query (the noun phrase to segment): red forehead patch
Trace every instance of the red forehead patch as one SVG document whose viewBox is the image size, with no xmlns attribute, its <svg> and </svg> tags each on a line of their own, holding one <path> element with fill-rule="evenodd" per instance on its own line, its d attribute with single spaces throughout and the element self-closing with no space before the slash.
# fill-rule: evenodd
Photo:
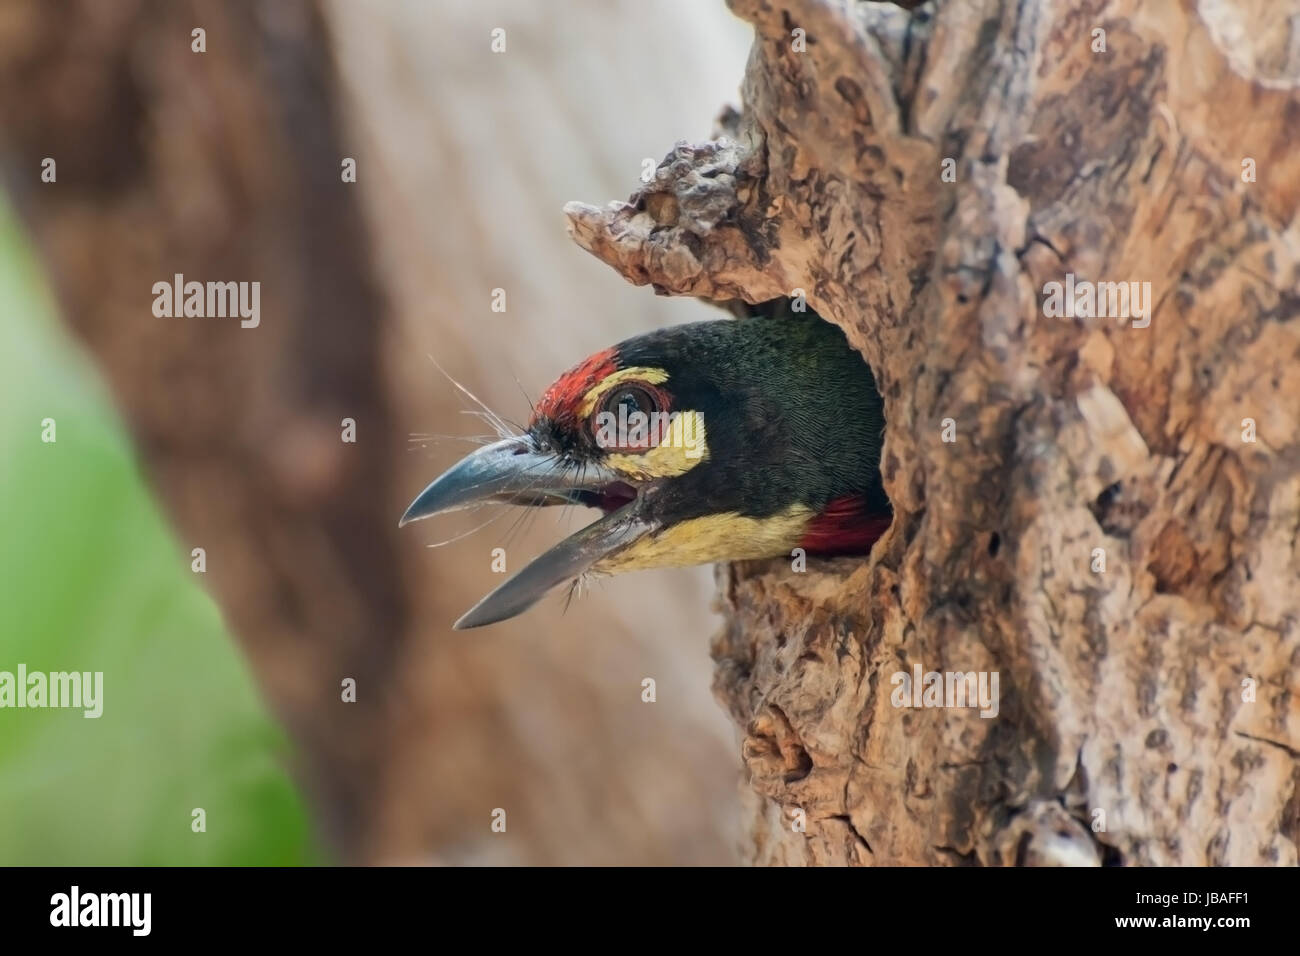
<svg viewBox="0 0 1300 956">
<path fill-rule="evenodd" d="M 543 417 L 558 421 L 575 416 L 577 407 L 583 397 L 602 380 L 618 368 L 616 348 L 609 348 L 592 355 L 564 374 L 545 392 L 537 404 L 533 420 Z"/>
</svg>

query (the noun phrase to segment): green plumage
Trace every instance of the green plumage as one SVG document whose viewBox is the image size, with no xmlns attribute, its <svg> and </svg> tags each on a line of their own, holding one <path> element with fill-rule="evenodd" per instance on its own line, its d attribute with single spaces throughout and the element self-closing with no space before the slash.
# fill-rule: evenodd
<svg viewBox="0 0 1300 956">
<path fill-rule="evenodd" d="M 864 496 L 869 510 L 887 514 L 889 506 L 880 484 L 879 467 L 884 424 L 883 405 L 870 370 L 839 328 L 810 313 L 781 315 L 680 325 L 639 336 L 617 346 L 620 367 L 643 366 L 665 368 L 675 410 L 695 409 L 705 413 L 710 459 L 676 480 L 656 502 L 656 509 L 674 520 L 727 511 L 764 518 L 798 502 L 819 513 L 832 501 L 855 494 Z"/>
</svg>

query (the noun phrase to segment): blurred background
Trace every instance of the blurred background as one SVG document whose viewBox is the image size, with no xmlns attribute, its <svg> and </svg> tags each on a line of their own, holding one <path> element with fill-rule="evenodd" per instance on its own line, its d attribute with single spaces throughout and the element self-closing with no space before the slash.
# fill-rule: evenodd
<svg viewBox="0 0 1300 956">
<path fill-rule="evenodd" d="M 567 608 L 560 593 L 522 618 L 481 631 L 451 632 L 450 623 L 502 578 L 491 571 L 492 549 L 505 546 L 510 573 L 594 515 L 542 515 L 521 525 L 515 513 L 454 515 L 396 530 L 409 499 L 487 430 L 438 365 L 499 413 L 517 421 L 556 375 L 590 353 L 643 330 L 723 313 L 630 286 L 566 238 L 562 203 L 627 198 L 647 157 L 657 163 L 677 139 L 706 140 L 721 106 L 737 103 L 750 32 L 717 1 L 327 0 L 5 0 L 0 12 L 0 503 L 0 669 L 103 671 L 104 716 L 86 720 L 79 710 L 0 710 L 0 864 L 398 863 L 403 864 L 715 864 L 735 861 L 739 762 L 730 726 L 709 693 L 712 577 L 708 570 L 649 572 L 612 579 Z M 152 286 L 179 273 L 188 280 L 261 282 L 261 322 L 154 316 Z M 356 443 L 341 441 L 341 419 L 356 420 Z M 642 702 L 642 679 L 656 680 L 656 702 Z M 191 549 L 202 547 L 207 571 L 191 571 Z M 41 441 L 44 419 L 57 422 L 57 441 Z M 355 159 L 356 183 L 342 181 L 343 159 Z M 205 809 L 206 832 L 191 830 L 193 809 Z M 495 809 L 506 810 L 506 833 L 491 830 Z M 346 678 L 356 680 L 356 702 L 341 699 Z"/>
</svg>

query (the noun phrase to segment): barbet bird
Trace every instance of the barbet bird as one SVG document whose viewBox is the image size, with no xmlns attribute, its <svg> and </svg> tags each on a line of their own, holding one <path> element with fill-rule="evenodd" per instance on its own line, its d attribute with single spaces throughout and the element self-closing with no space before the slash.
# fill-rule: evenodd
<svg viewBox="0 0 1300 956">
<path fill-rule="evenodd" d="M 556 585 L 580 580 L 585 575 L 789 555 L 799 548 L 809 555 L 865 554 L 889 526 L 892 513 L 878 471 L 884 425 L 882 401 L 868 367 L 837 327 L 808 312 L 684 324 L 640 335 L 593 355 L 560 377 L 539 400 L 526 430 L 475 451 L 429 484 L 409 506 L 400 524 L 490 501 L 530 507 L 575 503 L 603 510 L 604 516 L 553 547 L 479 601 L 454 625 L 459 630 L 493 623 L 520 615 Z"/>
</svg>

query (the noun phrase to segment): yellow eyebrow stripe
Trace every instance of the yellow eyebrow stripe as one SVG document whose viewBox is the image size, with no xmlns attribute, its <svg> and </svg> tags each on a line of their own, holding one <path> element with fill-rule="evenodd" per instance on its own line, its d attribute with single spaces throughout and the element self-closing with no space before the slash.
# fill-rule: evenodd
<svg viewBox="0 0 1300 956">
<path fill-rule="evenodd" d="M 669 377 L 665 369 L 648 367 L 632 367 L 612 373 L 585 394 L 579 406 L 580 416 L 584 418 L 590 416 L 599 400 L 608 392 L 621 383 L 630 379 L 634 379 L 656 385 L 666 382 Z"/>
</svg>

